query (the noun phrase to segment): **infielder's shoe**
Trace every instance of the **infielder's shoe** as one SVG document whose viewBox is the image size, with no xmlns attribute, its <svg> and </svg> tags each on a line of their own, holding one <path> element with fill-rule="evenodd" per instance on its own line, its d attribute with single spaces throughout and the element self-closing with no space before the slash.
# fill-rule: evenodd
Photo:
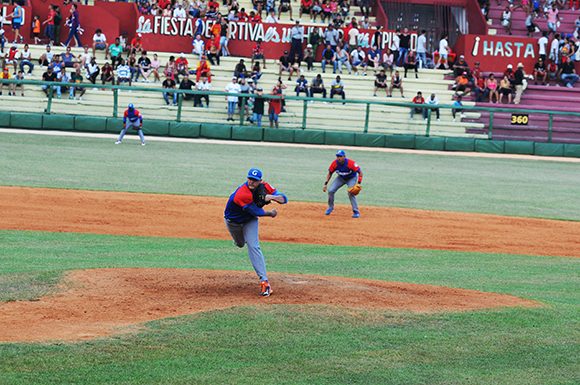
<svg viewBox="0 0 580 385">
<path fill-rule="evenodd" d="M 141 145 L 144 146 L 147 144 L 144 142 L 142 142 Z"/>
<path fill-rule="evenodd" d="M 353 212 L 352 218 L 358 218 L 360 217 L 360 213 L 356 212 L 354 214 Z"/>
<path fill-rule="evenodd" d="M 329 215 L 333 212 L 333 208 L 329 208 L 325 211 L 325 215 Z"/>
<path fill-rule="evenodd" d="M 270 285 L 268 281 L 261 281 L 260 286 L 260 295 L 264 297 L 267 297 L 271 295 L 273 291 L 272 290 Z"/>
<path fill-rule="evenodd" d="M 121 141 L 116 141 L 115 144 L 121 144 Z"/>
</svg>

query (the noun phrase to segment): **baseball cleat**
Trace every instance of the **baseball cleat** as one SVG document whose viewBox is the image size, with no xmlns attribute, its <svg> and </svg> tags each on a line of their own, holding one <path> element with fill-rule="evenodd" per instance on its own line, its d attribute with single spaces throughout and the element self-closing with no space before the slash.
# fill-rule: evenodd
<svg viewBox="0 0 580 385">
<path fill-rule="evenodd" d="M 116 141 L 115 144 L 121 144 L 121 141 Z"/>
<path fill-rule="evenodd" d="M 358 218 L 360 217 L 360 213 L 356 212 L 354 214 L 353 212 L 352 218 Z"/>
<path fill-rule="evenodd" d="M 260 295 L 264 297 L 267 297 L 271 295 L 273 291 L 272 290 L 270 285 L 268 281 L 267 280 L 265 281 L 261 281 L 260 286 Z"/>
<path fill-rule="evenodd" d="M 329 215 L 333 212 L 333 208 L 329 208 L 325 211 L 325 215 Z"/>
</svg>

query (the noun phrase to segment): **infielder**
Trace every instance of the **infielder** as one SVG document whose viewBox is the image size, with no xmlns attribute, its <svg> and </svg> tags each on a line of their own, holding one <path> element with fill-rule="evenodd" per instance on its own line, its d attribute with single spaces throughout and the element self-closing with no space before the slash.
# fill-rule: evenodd
<svg viewBox="0 0 580 385">
<path fill-rule="evenodd" d="M 143 117 L 139 111 L 135 108 L 133 104 L 129 104 L 127 108 L 124 113 L 123 120 L 124 127 L 121 132 L 115 144 L 121 144 L 124 137 L 128 129 L 132 128 L 136 130 L 140 138 L 142 147 L 146 145 L 144 135 L 142 130 L 143 122 Z"/>
<path fill-rule="evenodd" d="M 336 160 L 332 162 L 329 168 L 326 180 L 323 188 L 323 192 L 327 192 L 327 187 L 333 173 L 336 172 L 337 176 L 328 190 L 328 207 L 324 215 L 330 215 L 334 209 L 334 195 L 340 188 L 346 184 L 348 187 L 348 197 L 349 197 L 353 212 L 352 218 L 360 218 L 360 213 L 356 197 L 362 188 L 361 184 L 363 176 L 361 169 L 354 160 L 347 159 L 344 150 L 339 150 L 336 154 Z"/>
<path fill-rule="evenodd" d="M 268 216 L 273 218 L 277 216 L 277 210 L 265 211 L 262 207 L 273 201 L 285 205 L 288 201 L 286 196 L 267 183 L 262 180 L 262 171 L 255 168 L 248 170 L 247 181 L 236 189 L 230 196 L 225 209 L 224 216 L 226 225 L 234 241 L 235 245 L 241 248 L 247 243 L 249 257 L 254 269 L 260 280 L 260 295 L 266 297 L 273 293 L 267 277 L 265 260 L 260 247 L 258 233 L 258 217 Z"/>
</svg>

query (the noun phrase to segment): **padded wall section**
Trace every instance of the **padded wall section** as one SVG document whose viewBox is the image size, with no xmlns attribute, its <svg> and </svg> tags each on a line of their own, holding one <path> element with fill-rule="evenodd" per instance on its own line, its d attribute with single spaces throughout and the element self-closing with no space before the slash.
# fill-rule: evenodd
<svg viewBox="0 0 580 385">
<path fill-rule="evenodd" d="M 503 153 L 505 148 L 505 141 L 492 140 L 478 139 L 475 142 L 475 151 L 485 153 Z"/>
<path fill-rule="evenodd" d="M 228 125 L 214 124 L 202 124 L 201 127 L 200 136 L 204 138 L 219 139 L 231 139 L 232 127 Z"/>
<path fill-rule="evenodd" d="M 394 148 L 411 149 L 415 149 L 415 135 L 385 135 L 386 142 L 384 146 Z"/>
<path fill-rule="evenodd" d="M 107 118 L 102 117 L 90 116 L 75 116 L 75 125 L 74 127 L 76 131 L 91 132 L 105 132 L 107 127 Z"/>
<path fill-rule="evenodd" d="M 355 135 L 355 146 L 374 147 L 385 147 L 385 135 L 381 134 L 357 133 Z"/>
<path fill-rule="evenodd" d="M 233 126 L 232 129 L 232 139 L 236 140 L 249 141 L 263 141 L 263 128 L 255 126 Z"/>
<path fill-rule="evenodd" d="M 292 129 L 287 129 L 281 128 L 277 129 L 269 128 L 265 128 L 263 134 L 264 141 L 279 142 L 294 143 L 294 135 L 296 130 Z"/>
<path fill-rule="evenodd" d="M 445 138 L 437 137 L 429 137 L 417 136 L 415 140 L 415 148 L 422 150 L 430 150 L 443 151 L 445 148 Z"/>
<path fill-rule="evenodd" d="M 319 144 L 325 144 L 325 131 L 321 130 L 295 130 L 294 140 L 296 143 Z"/>
<path fill-rule="evenodd" d="M 201 125 L 197 123 L 183 122 L 171 122 L 169 125 L 169 136 L 189 138 L 198 138 L 200 134 Z"/>
<path fill-rule="evenodd" d="M 42 124 L 43 114 L 31 113 L 11 112 L 10 123 L 11 127 L 18 128 L 42 129 Z"/>
<path fill-rule="evenodd" d="M 564 144 L 558 143 L 541 143 L 537 142 L 539 143 L 535 143 L 534 152 L 536 155 L 545 156 L 564 156 Z"/>
</svg>

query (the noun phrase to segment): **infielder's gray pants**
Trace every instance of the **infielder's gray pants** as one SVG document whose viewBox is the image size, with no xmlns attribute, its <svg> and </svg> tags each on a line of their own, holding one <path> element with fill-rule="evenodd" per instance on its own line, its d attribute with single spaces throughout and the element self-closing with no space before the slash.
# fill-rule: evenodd
<svg viewBox="0 0 580 385">
<path fill-rule="evenodd" d="M 358 174 L 354 174 L 356 175 L 345 181 L 342 177 L 336 177 L 332 183 L 328 190 L 328 207 L 332 209 L 334 208 L 334 195 L 340 188 L 346 184 L 349 188 L 355 185 L 358 179 Z M 349 197 L 353 212 L 355 213 L 359 213 L 358 203 L 355 196 L 349 193 L 348 195 Z"/>
<path fill-rule="evenodd" d="M 236 245 L 241 248 L 247 243 L 249 257 L 255 271 L 261 281 L 268 280 L 266 270 L 265 259 L 260 249 L 258 234 L 258 220 L 257 218 L 243 224 L 229 222 L 226 218 L 225 223 Z"/>
<path fill-rule="evenodd" d="M 133 128 L 136 129 L 141 141 L 141 143 L 145 143 L 145 139 L 139 122 L 133 122 L 127 121 L 118 138 L 118 141 L 121 142 L 129 128 Z"/>
</svg>

